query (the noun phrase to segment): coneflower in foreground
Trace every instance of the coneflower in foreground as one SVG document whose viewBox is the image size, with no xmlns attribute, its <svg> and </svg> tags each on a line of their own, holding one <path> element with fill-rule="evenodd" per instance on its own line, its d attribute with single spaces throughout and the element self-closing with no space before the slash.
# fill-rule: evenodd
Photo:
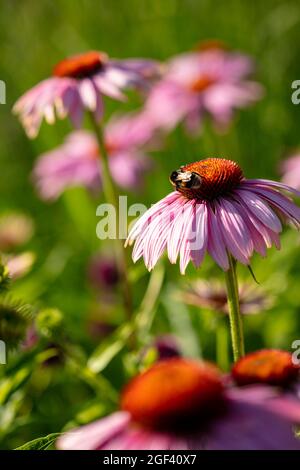
<svg viewBox="0 0 300 470">
<path fill-rule="evenodd" d="M 242 335 L 239 317 L 238 292 L 236 273 L 236 260 L 248 266 L 254 251 L 265 257 L 267 249 L 274 245 L 279 249 L 280 245 L 279 235 L 282 229 L 282 221 L 290 222 L 299 228 L 300 218 L 300 208 L 293 203 L 288 194 L 300 195 L 300 193 L 285 184 L 263 179 L 246 179 L 238 164 L 230 160 L 218 158 L 209 158 L 183 166 L 171 174 L 170 179 L 175 190 L 153 206 L 140 218 L 129 233 L 127 244 L 135 242 L 133 257 L 134 262 L 143 257 L 149 271 L 153 268 L 166 249 L 172 264 L 180 257 L 180 270 L 183 275 L 190 260 L 197 267 L 201 265 L 206 251 L 226 273 L 229 310 L 231 311 L 231 327 L 236 329 L 237 341 L 240 345 L 235 352 L 235 359 L 243 354 Z"/>
<path fill-rule="evenodd" d="M 123 391 L 121 399 L 121 410 L 105 418 L 65 434 L 58 441 L 58 448 L 68 450 L 139 450 L 227 450 L 300 449 L 300 441 L 293 436 L 292 424 L 300 422 L 300 401 L 279 394 L 270 386 L 260 386 L 244 387 L 240 389 L 234 387 L 226 388 L 223 383 L 222 377 L 217 368 L 208 363 L 180 358 L 173 358 L 158 363 L 132 380 Z"/>
</svg>

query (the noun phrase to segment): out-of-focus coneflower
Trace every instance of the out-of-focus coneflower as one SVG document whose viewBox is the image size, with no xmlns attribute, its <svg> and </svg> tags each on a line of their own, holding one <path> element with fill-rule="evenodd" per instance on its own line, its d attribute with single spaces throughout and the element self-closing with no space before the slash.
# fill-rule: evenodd
<svg viewBox="0 0 300 470">
<path fill-rule="evenodd" d="M 161 335 L 155 338 L 153 345 L 157 352 L 158 356 L 158 360 L 164 360 L 169 359 L 175 357 L 181 356 L 180 348 L 177 340 L 175 336 L 164 334 L 166 335 Z"/>
<path fill-rule="evenodd" d="M 114 289 L 120 280 L 120 274 L 118 271 L 118 267 L 113 256 L 109 256 L 101 253 L 97 253 L 97 254 L 93 256 L 89 262 L 88 269 L 88 277 L 90 281 L 94 288 L 107 290 Z"/>
<path fill-rule="evenodd" d="M 205 116 L 210 116 L 216 126 L 223 128 L 229 124 L 233 117 L 235 110 L 247 106 L 261 98 L 262 94 L 262 87 L 250 78 L 254 68 L 252 60 L 248 56 L 217 46 L 215 43 L 209 47 L 201 48 L 197 51 L 180 55 L 170 60 L 166 66 L 166 70 L 161 80 L 154 85 L 145 103 L 146 115 L 157 127 L 167 130 L 174 128 L 182 120 L 190 131 L 198 130 Z"/>
<path fill-rule="evenodd" d="M 276 349 L 263 349 L 248 354 L 239 360 L 232 369 L 232 377 L 237 385 L 263 384 L 267 384 L 276 386 L 287 387 L 300 380 L 300 364 L 294 363 L 292 354 L 287 351 L 284 351 Z"/>
<path fill-rule="evenodd" d="M 300 189 L 300 152 L 297 152 L 299 153 L 291 156 L 287 159 L 282 162 L 281 167 L 282 177 L 282 181 L 286 184 L 297 189 Z"/>
<path fill-rule="evenodd" d="M 228 314 L 227 292 L 223 283 L 217 280 L 208 281 L 200 280 L 196 280 L 174 294 L 178 298 L 186 304 L 207 309 L 223 314 Z M 240 310 L 243 315 L 261 313 L 272 306 L 272 299 L 266 294 L 261 292 L 261 290 L 250 284 L 244 283 L 239 286 L 239 292 Z"/>
<path fill-rule="evenodd" d="M 16 103 L 13 110 L 19 116 L 27 134 L 31 138 L 36 138 L 43 118 L 50 124 L 54 124 L 56 118 L 64 119 L 68 115 L 75 127 L 80 127 L 85 109 L 94 114 L 94 118 L 99 122 L 103 113 L 103 94 L 118 100 L 125 100 L 123 89 L 130 87 L 146 87 L 149 79 L 157 73 L 158 66 L 156 62 L 144 59 L 115 60 L 108 57 L 106 53 L 97 51 L 90 51 L 85 53 L 69 57 L 57 64 L 53 70 L 52 77 L 45 79 L 23 95 Z"/>
<path fill-rule="evenodd" d="M 75 131 L 68 135 L 64 143 L 55 149 L 40 156 L 33 173 L 33 178 L 41 197 L 46 200 L 55 200 L 66 188 L 77 186 L 84 186 L 93 191 L 97 191 L 101 187 L 102 179 L 101 154 L 97 140 L 93 133 L 81 130 Z M 112 120 L 105 128 L 105 143 L 108 156 L 108 162 L 111 175 L 117 185 L 123 188 L 134 190 L 142 186 L 144 173 L 150 168 L 151 164 L 150 158 L 144 152 L 143 147 L 150 141 L 152 134 L 150 128 L 145 126 L 138 115 L 129 115 Z"/>
<path fill-rule="evenodd" d="M 68 432 L 58 439 L 58 448 L 68 450 L 139 450 L 231 450 L 300 449 L 300 441 L 293 436 L 292 425 L 300 422 L 300 403 L 291 397 L 277 395 L 275 390 L 268 386 L 244 387 L 240 389 L 233 387 L 225 388 L 221 374 L 212 364 L 180 358 L 172 358 L 158 363 L 132 380 L 123 391 L 121 398 L 121 411 L 86 426 Z"/>
<path fill-rule="evenodd" d="M 4 259 L 8 272 L 9 278 L 15 280 L 20 278 L 26 275 L 31 269 L 35 261 L 36 257 L 33 252 L 28 251 L 15 255 L 11 255 L 4 257 Z"/>
<path fill-rule="evenodd" d="M 255 251 L 264 257 L 268 248 L 274 245 L 280 249 L 279 235 L 282 229 L 282 221 L 291 222 L 298 228 L 300 221 L 300 208 L 296 206 L 287 194 L 300 194 L 285 184 L 263 179 L 246 179 L 240 167 L 234 161 L 218 158 L 209 158 L 183 166 L 179 170 L 172 172 L 170 179 L 175 190 L 153 206 L 141 217 L 130 231 L 127 244 L 135 244 L 132 255 L 134 262 L 143 257 L 147 269 L 151 270 L 166 249 L 170 262 L 175 263 L 180 256 L 180 270 L 183 275 L 190 260 L 199 268 L 207 251 L 220 267 L 225 271 L 232 333 L 236 337 L 233 341 L 235 353 L 235 359 L 243 354 L 241 323 L 239 312 L 238 289 L 236 273 L 236 260 L 248 266 Z"/>
</svg>

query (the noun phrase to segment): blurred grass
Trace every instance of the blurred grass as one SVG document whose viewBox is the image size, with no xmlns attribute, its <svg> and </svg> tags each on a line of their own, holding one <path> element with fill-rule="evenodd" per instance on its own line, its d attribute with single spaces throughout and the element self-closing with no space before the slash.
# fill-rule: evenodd
<svg viewBox="0 0 300 470">
<path fill-rule="evenodd" d="M 299 46 L 300 40 L 300 5 L 298 1 L 265 0 L 261 2 L 192 0 L 59 0 L 55 2 L 48 0 L 2 0 L 0 10 L 1 59 L 0 77 L 7 84 L 7 105 L 0 105 L 0 186 L 1 190 L 0 211 L 11 209 L 23 210 L 34 218 L 38 230 L 31 244 L 39 259 L 34 271 L 24 282 L 16 285 L 16 291 L 25 300 L 36 301 L 39 306 L 56 306 L 64 312 L 68 331 L 74 342 L 79 342 L 88 353 L 91 348 L 85 327 L 88 312 L 95 303 L 86 279 L 87 259 L 97 246 L 92 217 L 86 200 L 71 192 L 53 204 L 43 204 L 35 194 L 29 177 L 37 155 L 61 143 L 64 136 L 71 128 L 67 120 L 50 127 L 44 124 L 36 141 L 28 141 L 18 121 L 11 114 L 12 105 L 22 93 L 50 74 L 53 64 L 68 55 L 89 49 L 105 50 L 113 57 L 149 57 L 162 60 L 193 47 L 198 41 L 209 38 L 221 39 L 234 49 L 238 49 L 253 56 L 257 63 L 257 78 L 265 87 L 265 98 L 252 108 L 242 111 L 237 117 L 228 136 L 215 137 L 209 144 L 205 136 L 195 140 L 188 139 L 180 129 L 170 135 L 163 150 L 155 153 L 156 166 L 148 176 L 145 193 L 137 196 L 130 195 L 130 201 L 148 203 L 154 202 L 170 191 L 167 175 L 182 164 L 215 152 L 239 161 L 248 177 L 278 178 L 278 165 L 281 158 L 300 144 L 299 128 L 300 108 L 291 103 L 291 82 L 300 78 Z M 263 346 L 277 346 L 289 349 L 292 341 L 300 337 L 300 306 L 299 235 L 288 230 L 284 234 L 281 252 L 272 251 L 265 262 L 255 257 L 253 268 L 261 283 L 267 285 L 276 297 L 276 304 L 271 312 L 246 319 L 247 348 L 251 350 Z M 1 445 L 12 448 L 38 436 L 58 431 L 76 415 L 81 416 L 87 405 L 86 400 L 94 398 L 94 392 L 64 368 L 59 372 L 38 368 L 20 404 L 17 395 L 11 406 L 18 402 L 19 418 Z M 208 322 L 198 311 L 191 309 L 188 330 L 194 325 L 199 329 L 193 338 L 193 349 L 207 357 L 215 358 L 214 330 L 207 331 Z M 182 324 L 174 306 L 164 297 L 163 305 L 159 305 L 153 329 L 154 333 L 180 330 Z M 207 259 L 199 273 L 189 267 L 188 275 L 208 277 L 220 273 Z M 125 106 L 107 100 L 107 116 L 120 108 L 127 110 L 139 104 L 135 98 Z M 120 358 L 115 359 L 106 374 L 115 381 L 120 373 Z M 178 266 L 168 266 L 167 281 L 179 282 Z M 137 297 L 142 298 L 145 281 L 143 277 L 136 285 Z M 241 277 L 251 279 L 249 272 L 241 267 Z M 94 412 L 93 418 L 105 413 L 99 400 L 100 411 Z"/>
</svg>

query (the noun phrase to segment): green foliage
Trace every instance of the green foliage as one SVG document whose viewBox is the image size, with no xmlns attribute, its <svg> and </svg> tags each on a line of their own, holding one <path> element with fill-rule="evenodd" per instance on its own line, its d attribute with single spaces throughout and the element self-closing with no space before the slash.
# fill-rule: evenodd
<svg viewBox="0 0 300 470">
<path fill-rule="evenodd" d="M 31 441 L 15 449 L 16 450 L 48 450 L 59 436 L 62 434 L 60 433 L 53 433 L 44 437 L 38 438 Z"/>
</svg>

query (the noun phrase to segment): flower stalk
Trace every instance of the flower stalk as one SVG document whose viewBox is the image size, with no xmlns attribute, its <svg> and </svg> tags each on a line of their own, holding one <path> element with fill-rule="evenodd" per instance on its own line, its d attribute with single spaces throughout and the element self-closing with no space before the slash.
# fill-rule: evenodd
<svg viewBox="0 0 300 470">
<path fill-rule="evenodd" d="M 116 211 L 116 220 L 117 228 L 116 232 L 117 236 L 114 242 L 115 255 L 121 278 L 121 286 L 122 290 L 124 307 L 128 321 L 131 319 L 133 309 L 130 284 L 129 280 L 127 262 L 125 250 L 122 241 L 118 236 L 119 232 L 119 220 L 117 198 L 117 193 L 110 171 L 108 162 L 109 158 L 106 149 L 102 128 L 100 124 L 96 120 L 92 112 L 90 116 L 99 147 L 99 157 L 101 162 L 103 190 L 106 202 L 114 206 Z"/>
<path fill-rule="evenodd" d="M 225 272 L 225 277 L 227 290 L 228 304 L 229 315 L 231 335 L 232 346 L 234 359 L 235 362 L 245 355 L 243 326 L 241 317 L 239 300 L 238 283 L 236 269 L 236 262 L 232 256 L 228 253 L 229 263 L 229 270 Z"/>
</svg>

